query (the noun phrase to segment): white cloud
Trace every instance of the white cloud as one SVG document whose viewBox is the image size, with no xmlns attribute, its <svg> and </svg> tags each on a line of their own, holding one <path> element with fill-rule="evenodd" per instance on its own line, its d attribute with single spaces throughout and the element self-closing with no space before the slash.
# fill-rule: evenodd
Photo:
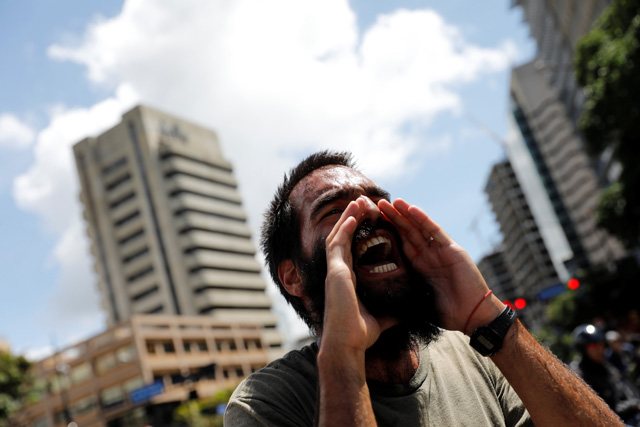
<svg viewBox="0 0 640 427">
<path fill-rule="evenodd" d="M 58 279 L 58 285 L 52 296 L 49 312 L 45 314 L 47 318 L 56 320 L 60 322 L 59 326 L 67 329 L 71 327 L 77 331 L 95 331 L 103 321 L 103 315 L 96 290 L 96 280 L 92 267 L 94 261 L 90 259 L 88 238 L 85 233 L 85 226 L 80 215 L 72 215 L 73 222 L 65 231 L 56 245 L 54 251 L 54 259 L 60 267 L 60 275 Z M 64 322 L 73 319 L 73 324 Z"/>
<path fill-rule="evenodd" d="M 51 345 L 47 345 L 42 347 L 34 347 L 26 348 L 23 352 L 24 357 L 33 362 L 37 362 L 41 360 L 54 354 L 54 349 Z"/>
<path fill-rule="evenodd" d="M 88 136 L 96 135 L 117 123 L 122 113 L 134 105 L 136 96 L 126 85 L 121 85 L 114 96 L 96 104 L 90 108 L 79 108 L 69 109 L 59 106 L 53 109 L 50 124 L 38 134 L 34 150 L 34 162 L 28 170 L 13 181 L 13 197 L 20 208 L 38 214 L 48 232 L 59 236 L 50 260 L 59 268 L 59 273 L 49 306 L 40 315 L 43 322 L 61 333 L 66 344 L 65 335 L 85 336 L 90 332 L 96 332 L 103 324 L 104 317 L 99 305 L 92 265 L 86 240 L 78 195 L 79 191 L 77 175 L 71 146 Z M 47 353 L 36 348 L 30 357 L 39 357 Z"/>
<path fill-rule="evenodd" d="M 22 209 L 40 214 L 47 230 L 57 233 L 65 232 L 77 216 L 78 184 L 71 146 L 88 136 L 94 136 L 114 125 L 120 120 L 122 112 L 134 104 L 136 95 L 124 84 L 113 97 L 100 102 L 89 108 L 66 109 L 62 107 L 55 108 L 49 125 L 38 134 L 34 150 L 34 162 L 29 169 L 14 180 L 13 189 L 13 196 L 18 206 Z"/>
<path fill-rule="evenodd" d="M 361 167 L 373 178 L 400 176 L 408 167 L 419 168 L 418 152 L 444 153 L 451 145 L 445 137 L 431 147 L 405 131 L 407 125 L 427 129 L 438 113 L 461 110 L 458 86 L 506 68 L 516 53 L 511 43 L 489 48 L 476 46 L 464 40 L 459 32 L 431 10 L 400 10 L 382 17 L 359 38 L 355 15 L 346 0 L 274 0 L 267 2 L 257 0 L 166 2 L 147 0 L 127 0 L 119 16 L 90 25 L 82 41 L 75 45 L 53 45 L 48 50 L 50 57 L 86 65 L 91 82 L 119 88 L 121 93 L 88 109 L 71 109 L 55 113 L 48 128 L 38 134 L 35 165 L 15 181 L 14 196 L 22 208 L 40 213 L 48 227 L 71 239 L 81 239 L 70 231 L 76 217 L 77 180 L 70 150 L 72 144 L 115 123 L 134 97 L 121 94 L 126 86 L 146 103 L 218 130 L 224 151 L 235 166 L 253 228 L 257 229 L 267 202 L 282 174 L 302 155 L 320 148 L 347 149 L 356 153 Z M 67 258 L 78 254 L 60 250 L 58 261 L 67 269 L 76 265 Z M 73 289 L 65 281 L 74 279 L 62 272 L 60 289 Z"/>
<path fill-rule="evenodd" d="M 19 118 L 12 114 L 8 113 L 2 113 L 0 116 L 0 148 L 6 148 L 19 150 L 28 148 L 33 143 L 35 134 L 33 130 L 26 124 L 22 122 Z"/>
</svg>

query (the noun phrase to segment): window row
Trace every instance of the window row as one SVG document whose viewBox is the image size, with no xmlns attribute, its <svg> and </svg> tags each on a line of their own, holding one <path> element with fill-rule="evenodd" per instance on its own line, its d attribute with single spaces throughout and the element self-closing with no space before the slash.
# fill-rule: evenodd
<svg viewBox="0 0 640 427">
<path fill-rule="evenodd" d="M 146 341 L 147 354 L 172 354 L 177 352 L 173 341 Z M 183 340 L 182 344 L 184 353 L 198 353 L 202 352 L 207 353 L 210 351 L 206 341 L 202 340 Z M 235 339 L 215 339 L 215 350 L 219 352 L 230 351 L 238 351 L 238 346 Z M 246 338 L 241 340 L 241 346 L 246 350 L 263 349 L 261 340 L 257 338 Z"/>
</svg>

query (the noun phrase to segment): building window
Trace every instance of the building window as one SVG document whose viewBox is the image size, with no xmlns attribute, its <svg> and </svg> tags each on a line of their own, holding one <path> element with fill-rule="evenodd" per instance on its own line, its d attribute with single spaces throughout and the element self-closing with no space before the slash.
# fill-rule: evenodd
<svg viewBox="0 0 640 427">
<path fill-rule="evenodd" d="M 135 211 L 116 221 L 115 221 L 114 225 L 115 227 L 119 227 L 139 217 L 140 217 L 140 212 L 139 210 L 135 210 Z"/>
<path fill-rule="evenodd" d="M 155 285 L 150 288 L 140 293 L 133 296 L 132 299 L 134 301 L 138 301 L 142 299 L 159 291 L 159 289 L 157 285 Z"/>
<path fill-rule="evenodd" d="M 185 378 L 182 373 L 178 373 L 171 374 L 171 383 L 174 384 L 179 384 L 184 383 L 185 379 Z"/>
<path fill-rule="evenodd" d="M 124 237 L 120 240 L 119 239 L 118 244 L 123 245 L 135 239 L 144 235 L 144 229 L 139 229 Z"/>
<path fill-rule="evenodd" d="M 116 358 L 119 363 L 126 363 L 130 362 L 135 359 L 136 355 L 135 347 L 132 344 L 121 348 L 116 351 Z"/>
<path fill-rule="evenodd" d="M 162 313 L 164 309 L 163 305 L 161 304 L 154 308 L 147 311 L 146 314 L 153 314 Z"/>
<path fill-rule="evenodd" d="M 105 175 L 110 173 L 122 167 L 127 164 L 127 159 L 126 157 L 122 157 L 102 169 L 102 173 Z"/>
<path fill-rule="evenodd" d="M 96 402 L 94 397 L 90 396 L 82 399 L 78 401 L 72 405 L 72 410 L 74 415 L 81 415 L 92 411 L 96 409 Z"/>
<path fill-rule="evenodd" d="M 86 362 L 72 368 L 69 375 L 72 383 L 79 383 L 89 379 L 92 375 L 90 363 Z"/>
<path fill-rule="evenodd" d="M 131 191 L 122 196 L 118 199 L 109 204 L 110 209 L 114 209 L 119 206 L 135 198 L 136 193 L 132 191 Z"/>
<path fill-rule="evenodd" d="M 173 342 L 164 342 L 163 345 L 164 353 L 175 353 L 175 348 Z"/>
<path fill-rule="evenodd" d="M 49 381 L 50 386 L 50 390 L 54 393 L 58 393 L 62 390 L 66 390 L 69 386 L 68 379 L 66 379 L 62 376 L 61 376 L 55 375 L 57 376 L 52 376 Z"/>
<path fill-rule="evenodd" d="M 153 266 L 149 266 L 127 277 L 127 281 L 129 282 L 133 282 L 147 275 L 151 274 L 154 270 Z"/>
<path fill-rule="evenodd" d="M 153 342 L 146 342 L 147 353 L 150 354 L 156 354 L 156 344 Z"/>
<path fill-rule="evenodd" d="M 245 349 L 249 350 L 252 349 L 260 349 L 262 348 L 261 341 L 258 339 L 245 339 L 244 341 L 244 345 Z"/>
<path fill-rule="evenodd" d="M 131 179 L 131 175 L 127 172 L 126 174 L 120 177 L 109 183 L 105 187 L 107 191 L 110 191 L 118 187 Z"/>
<path fill-rule="evenodd" d="M 133 391 L 143 386 L 144 382 L 142 378 L 141 377 L 137 377 L 127 381 L 123 384 L 123 387 L 126 393 L 129 394 Z"/>
<path fill-rule="evenodd" d="M 145 247 L 140 250 L 132 254 L 127 256 L 122 259 L 123 264 L 126 264 L 150 252 L 148 247 Z"/>
<path fill-rule="evenodd" d="M 95 364 L 97 373 L 102 374 L 112 369 L 116 366 L 116 359 L 114 353 L 109 353 L 97 359 Z"/>
<path fill-rule="evenodd" d="M 124 403 L 124 395 L 119 385 L 105 389 L 101 392 L 100 397 L 102 407 L 106 409 L 118 406 Z"/>
</svg>

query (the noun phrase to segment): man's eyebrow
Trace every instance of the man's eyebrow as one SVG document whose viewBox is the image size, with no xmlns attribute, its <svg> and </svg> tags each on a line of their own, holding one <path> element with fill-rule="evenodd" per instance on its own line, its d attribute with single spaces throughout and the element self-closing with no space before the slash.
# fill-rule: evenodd
<svg viewBox="0 0 640 427">
<path fill-rule="evenodd" d="M 382 199 L 389 201 L 391 200 L 390 193 L 378 186 L 374 185 L 375 186 L 370 186 L 365 188 L 366 195 L 369 197 L 374 197 Z"/>
<path fill-rule="evenodd" d="M 312 203 L 310 217 L 313 220 L 321 213 L 326 206 L 336 201 L 352 199 L 356 193 L 356 188 L 344 188 L 327 192 L 319 197 Z M 374 185 L 372 186 L 363 187 L 366 197 L 382 198 L 388 201 L 390 200 L 390 195 L 386 190 Z"/>
</svg>

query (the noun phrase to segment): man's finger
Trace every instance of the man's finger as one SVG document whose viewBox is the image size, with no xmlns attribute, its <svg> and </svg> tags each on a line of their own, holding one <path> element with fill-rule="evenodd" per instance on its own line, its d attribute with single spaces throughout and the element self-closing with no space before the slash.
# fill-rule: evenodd
<svg viewBox="0 0 640 427">
<path fill-rule="evenodd" d="M 335 237 L 343 223 L 350 217 L 354 217 L 358 215 L 359 207 L 356 201 L 351 201 L 347 206 L 338 220 L 334 226 L 332 230 L 326 239 L 327 242 L 332 241 Z"/>
<path fill-rule="evenodd" d="M 400 214 L 406 218 L 420 230 L 425 238 L 433 237 L 435 241 L 441 244 L 448 244 L 452 242 L 451 238 L 448 235 L 442 228 L 429 217 L 426 213 L 416 206 L 408 204 L 407 202 L 401 199 L 397 199 L 393 202 L 393 206 Z"/>
<path fill-rule="evenodd" d="M 425 240 L 426 238 L 428 243 L 428 236 L 425 236 L 418 226 L 412 223 L 393 206 L 385 200 L 381 200 L 378 205 L 380 209 L 387 218 L 399 229 L 404 233 L 404 236 L 408 241 L 411 246 L 411 251 L 414 251 L 425 245 Z M 412 255 L 407 252 L 408 257 Z"/>
</svg>

